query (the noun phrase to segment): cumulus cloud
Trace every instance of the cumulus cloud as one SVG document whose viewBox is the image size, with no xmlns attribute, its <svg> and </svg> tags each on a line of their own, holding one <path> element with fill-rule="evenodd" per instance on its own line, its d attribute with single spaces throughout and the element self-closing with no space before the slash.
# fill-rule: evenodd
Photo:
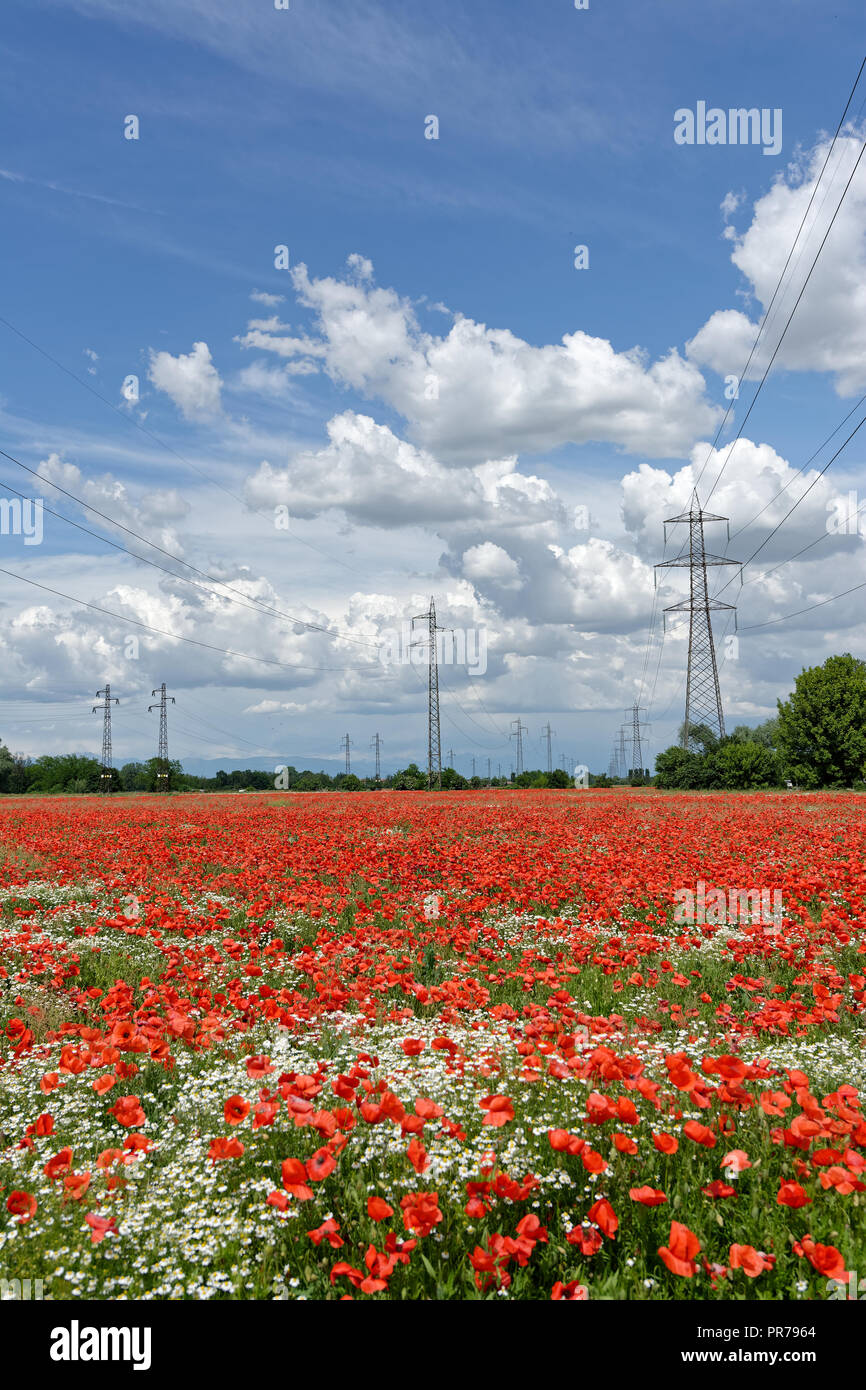
<svg viewBox="0 0 866 1390">
<path fill-rule="evenodd" d="M 249 327 L 240 344 L 320 366 L 336 383 L 383 402 L 403 415 L 411 440 L 447 461 L 472 462 L 522 450 L 536 452 L 570 442 L 602 441 L 658 458 L 679 454 L 715 423 L 721 412 L 706 399 L 702 374 L 673 348 L 653 362 L 638 348 L 617 352 L 609 341 L 578 330 L 563 336 L 562 343 L 534 346 L 506 329 L 491 328 L 459 314 L 444 337 L 422 329 L 411 301 L 372 282 L 372 266 L 355 254 L 346 277 L 312 278 L 303 263 L 292 271 L 299 302 L 314 313 L 317 335 L 284 335 L 268 327 Z"/>
<path fill-rule="evenodd" d="M 746 281 L 749 294 L 767 310 L 804 216 L 806 221 L 749 375 L 761 376 L 801 290 L 851 174 L 852 181 L 775 362 L 788 370 L 832 372 L 839 395 L 847 396 L 866 390 L 866 163 L 853 173 L 862 142 L 853 132 L 839 139 L 810 209 L 810 203 L 831 144 L 827 139 L 793 161 L 754 205 L 750 226 L 740 235 L 733 235 L 731 259 Z M 717 310 L 685 347 L 689 360 L 727 375 L 741 372 L 757 332 L 761 316 L 751 317 L 739 310 Z M 736 210 L 729 197 L 723 206 L 727 218 Z"/>
<path fill-rule="evenodd" d="M 188 420 L 199 420 L 220 415 L 221 411 L 221 379 L 212 359 L 207 343 L 199 341 L 194 343 L 191 353 L 174 356 L 166 351 L 150 351 L 149 379 L 157 389 L 166 393 Z"/>
<path fill-rule="evenodd" d="M 182 543 L 175 525 L 190 514 L 190 505 L 176 489 L 158 489 L 141 492 L 136 498 L 132 497 L 126 484 L 107 473 L 93 477 L 85 477 L 77 466 L 64 460 L 55 452 L 41 462 L 38 468 L 39 476 L 72 493 L 98 511 L 174 553 L 182 553 Z M 56 500 L 63 501 L 59 493 L 54 499 L 53 488 L 48 494 L 49 506 Z M 86 518 L 92 523 L 94 519 L 85 511 Z M 126 545 L 122 532 L 118 538 Z M 132 541 L 133 549 L 139 543 Z"/>
<path fill-rule="evenodd" d="M 524 584 L 517 561 L 502 547 L 491 542 L 485 542 L 467 550 L 462 557 L 463 572 L 470 580 L 482 582 L 487 581 L 500 588 L 513 590 L 522 588 Z"/>
</svg>

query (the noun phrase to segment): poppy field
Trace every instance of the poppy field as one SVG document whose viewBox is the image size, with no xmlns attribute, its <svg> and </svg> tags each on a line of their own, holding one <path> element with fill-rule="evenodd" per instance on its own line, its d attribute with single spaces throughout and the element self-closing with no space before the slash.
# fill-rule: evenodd
<svg viewBox="0 0 866 1390">
<path fill-rule="evenodd" d="M 862 797 L 852 795 L 670 795 L 633 791 L 134 798 L 5 798 L 0 806 L 0 1279 L 41 1281 L 46 1299 L 815 1300 L 865 1297 L 866 1123 L 862 1102 L 866 1072 L 866 859 Z"/>
</svg>

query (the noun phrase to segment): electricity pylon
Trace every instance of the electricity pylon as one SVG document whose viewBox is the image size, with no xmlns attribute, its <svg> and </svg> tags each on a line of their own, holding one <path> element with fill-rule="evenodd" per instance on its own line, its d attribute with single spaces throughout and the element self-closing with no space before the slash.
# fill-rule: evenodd
<svg viewBox="0 0 866 1390">
<path fill-rule="evenodd" d="M 103 729 L 100 786 L 102 794 L 109 794 L 111 789 L 112 757 L 111 724 L 111 705 L 110 686 L 107 682 L 105 689 L 96 691 L 96 697 L 103 700 L 103 704 L 92 706 L 92 713 L 102 708 L 103 714 Z M 118 698 L 114 698 L 114 704 L 119 704 Z"/>
<path fill-rule="evenodd" d="M 619 732 L 617 752 L 618 765 L 620 769 L 619 775 L 624 779 L 628 779 L 628 759 L 625 747 L 627 739 L 626 731 L 627 725 L 621 725 Z"/>
<path fill-rule="evenodd" d="M 158 766 L 156 791 L 165 793 L 169 791 L 170 775 L 168 752 L 167 719 L 167 702 L 176 703 L 175 698 L 166 696 L 166 683 L 162 682 L 161 688 L 152 690 L 152 697 L 160 694 L 160 701 L 158 705 L 152 705 L 148 707 L 148 713 L 157 708 L 160 713 L 158 751 L 157 760 Z"/>
<path fill-rule="evenodd" d="M 552 736 L 556 731 L 552 730 L 548 720 L 548 724 L 541 730 L 542 735 L 546 738 L 547 748 L 547 766 L 546 770 L 549 775 L 553 771 L 551 740 Z"/>
<path fill-rule="evenodd" d="M 690 593 L 688 599 L 667 608 L 663 612 L 689 612 L 690 618 L 685 717 L 681 746 L 688 748 L 690 728 L 699 724 L 707 726 L 720 739 L 726 735 L 711 621 L 711 611 L 727 610 L 734 612 L 736 629 L 736 606 L 710 598 L 708 590 L 707 567 L 736 566 L 742 562 L 706 553 L 704 541 L 704 526 L 706 522 L 728 521 L 728 518 L 704 512 L 694 489 L 689 510 L 665 521 L 663 525 L 683 523 L 689 524 L 689 553 L 669 561 L 660 562 L 654 568 L 688 567 L 690 571 Z"/>
<path fill-rule="evenodd" d="M 380 773 L 380 754 L 381 746 L 383 741 L 377 732 L 371 741 L 371 746 L 375 751 L 375 779 L 377 782 L 381 780 Z"/>
<path fill-rule="evenodd" d="M 512 725 L 516 726 L 510 736 L 517 739 L 516 752 L 517 776 L 519 776 L 524 772 L 523 759 L 523 734 L 528 732 L 528 728 L 522 725 L 521 719 L 511 720 Z"/>
<path fill-rule="evenodd" d="M 413 626 L 416 621 L 427 621 L 428 659 L 428 789 L 432 789 L 434 785 L 441 791 L 442 779 L 438 671 L 436 632 L 446 630 L 437 624 L 434 599 L 431 595 L 429 608 L 426 613 L 413 616 L 412 621 Z"/>
<path fill-rule="evenodd" d="M 350 755 L 351 741 L 348 731 L 339 745 L 344 749 L 345 755 L 345 774 L 350 776 L 351 770 Z"/>
<path fill-rule="evenodd" d="M 631 760 L 633 765 L 631 772 L 643 777 L 644 773 L 642 737 L 640 715 L 643 708 L 636 701 L 631 708 L 625 711 L 627 716 L 631 716 L 632 724 L 631 744 L 632 750 Z"/>
</svg>

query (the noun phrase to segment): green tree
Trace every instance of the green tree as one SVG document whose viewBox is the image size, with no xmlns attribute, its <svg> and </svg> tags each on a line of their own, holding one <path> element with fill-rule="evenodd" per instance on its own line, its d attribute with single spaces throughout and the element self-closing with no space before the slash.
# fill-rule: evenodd
<svg viewBox="0 0 866 1390">
<path fill-rule="evenodd" d="M 741 789 L 746 790 L 778 785 L 780 776 L 777 756 L 772 750 L 753 740 L 739 740 L 733 737 L 720 743 L 705 759 L 708 786 L 723 789 Z"/>
<path fill-rule="evenodd" d="M 665 789 L 700 789 L 708 786 L 708 775 L 704 757 L 699 753 L 674 745 L 658 755 L 656 759 L 656 780 L 659 787 Z"/>
<path fill-rule="evenodd" d="M 866 777 L 866 663 L 847 654 L 829 657 L 821 666 L 804 669 L 796 679 L 794 690 L 787 701 L 778 701 L 779 748 L 785 765 L 798 785 L 807 788 L 847 788 Z"/>
</svg>

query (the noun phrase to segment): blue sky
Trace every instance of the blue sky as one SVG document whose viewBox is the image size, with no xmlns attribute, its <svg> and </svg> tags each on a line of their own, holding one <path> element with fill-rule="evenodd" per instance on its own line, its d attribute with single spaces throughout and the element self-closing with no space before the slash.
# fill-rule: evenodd
<svg viewBox="0 0 866 1390">
<path fill-rule="evenodd" d="M 443 739 L 465 771 L 472 755 L 511 766 L 507 729 L 518 715 L 531 728 L 527 762 L 540 764 L 539 729 L 551 718 L 556 755 L 604 768 L 624 709 L 639 695 L 651 708 L 653 750 L 670 743 L 681 715 L 684 640 L 650 633 L 653 561 L 662 558 L 661 517 L 682 509 L 727 404 L 723 384 L 769 297 L 862 56 L 860 7 L 731 0 L 711 6 L 598 2 L 398 4 L 295 0 L 282 12 L 259 0 L 64 0 L 11 0 L 6 10 L 0 193 L 6 249 L 1 315 L 78 379 L 1 325 L 0 448 L 207 574 L 230 582 L 259 612 L 206 596 L 46 515 L 42 545 L 2 535 L 5 568 L 121 615 L 115 620 L 0 574 L 7 684 L 0 711 L 2 740 L 25 753 L 100 747 L 91 694 L 109 678 L 123 699 L 114 728 L 117 759 L 149 755 L 154 735 L 144 712 L 152 686 L 166 678 L 178 699 L 176 754 L 242 763 L 256 756 L 338 766 L 340 737 L 349 728 L 362 771 L 373 731 L 385 737 L 387 767 L 424 757 L 423 689 L 412 669 L 383 671 L 376 642 L 433 592 L 448 626 L 485 629 L 491 654 L 483 676 L 451 668 L 443 681 Z M 741 538 L 750 554 L 806 483 L 791 478 L 866 390 L 864 184 L 858 172 L 779 357 L 711 504 L 740 527 L 786 482 L 791 491 Z M 804 663 L 863 646 L 861 595 L 742 640 L 721 674 L 729 725 L 766 717 Z M 741 625 L 769 621 L 864 580 L 861 535 L 836 536 L 739 597 Z M 783 147 L 676 145 L 674 111 L 697 105 L 781 109 Z M 856 440 L 762 554 L 777 563 L 822 534 L 829 504 L 857 487 L 864 453 Z M 857 155 L 863 84 L 792 267 L 783 308 L 789 310 Z M 126 545 L 126 538 L 1 459 L 0 479 Z M 133 620 L 284 665 L 279 670 L 144 633 L 136 659 L 123 655 Z M 356 637 L 355 647 L 264 614 L 261 604 Z M 285 499 L 291 532 L 275 531 L 273 507 Z M 275 245 L 289 245 L 291 270 L 274 269 Z M 138 403 L 120 393 L 130 373 L 141 381 Z M 573 268 L 575 245 L 589 246 L 589 269 Z M 127 115 L 139 117 L 140 139 L 123 138 Z M 580 506 L 592 514 L 587 531 L 569 520 Z M 424 139 L 429 114 L 439 118 L 439 140 Z M 441 394 L 424 403 L 431 373 Z"/>
</svg>

